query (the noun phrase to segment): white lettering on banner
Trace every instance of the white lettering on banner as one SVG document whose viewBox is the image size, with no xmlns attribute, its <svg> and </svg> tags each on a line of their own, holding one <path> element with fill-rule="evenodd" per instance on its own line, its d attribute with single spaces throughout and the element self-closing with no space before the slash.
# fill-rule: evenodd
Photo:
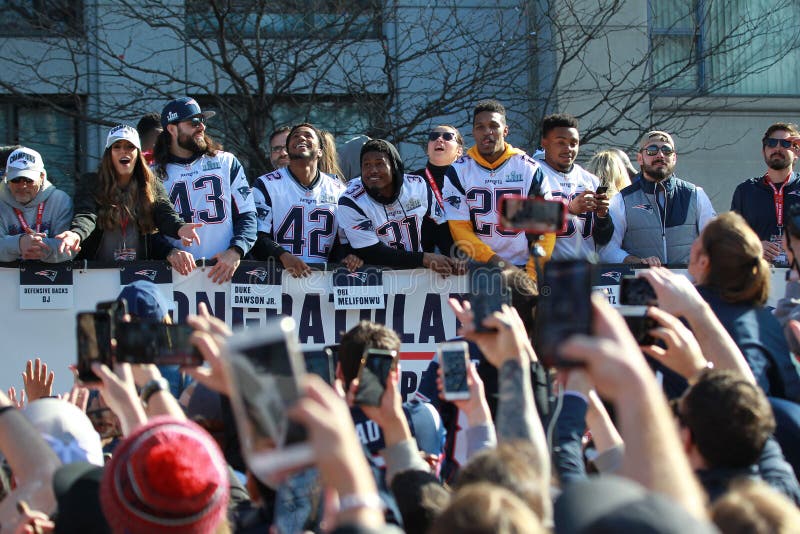
<svg viewBox="0 0 800 534">
<path fill-rule="evenodd" d="M 446 301 L 449 297 L 467 294 L 467 276 L 442 277 L 426 269 L 384 271 L 383 306 L 375 309 L 335 309 L 335 299 L 340 294 L 331 287 L 331 273 L 314 271 L 310 281 L 284 276 L 283 292 L 274 298 L 281 311 L 295 318 L 299 340 L 304 348 L 316 349 L 339 341 L 342 334 L 363 318 L 385 323 L 396 331 L 402 342 L 402 368 L 401 389 L 404 395 L 413 394 L 438 342 L 456 337 L 456 320 Z M 19 286 L 19 269 L 0 267 L 0 336 L 3 340 L 4 357 L 0 359 L 0 373 L 7 377 L 18 376 L 31 356 L 39 356 L 56 371 L 55 391 L 62 394 L 71 388 L 72 376 L 66 367 L 76 361 L 76 312 L 94 310 L 97 302 L 115 298 L 119 293 L 119 271 L 115 269 L 75 270 L 73 276 L 73 291 L 67 286 Z M 202 270 L 198 269 L 185 277 L 173 272 L 173 318 L 182 322 L 189 313 L 195 313 L 200 302 L 207 303 L 210 312 L 231 325 L 259 328 L 279 312 L 271 307 L 258 308 L 245 303 L 238 306 L 233 303 L 235 292 L 229 284 L 215 285 Z M 783 292 L 785 269 L 774 269 L 769 304 L 774 305 Z M 41 301 L 45 296 L 52 300 L 35 308 L 21 309 L 17 306 L 24 297 Z M 62 298 L 72 299 L 62 308 L 54 308 Z M 269 297 L 254 291 L 238 294 Z"/>
</svg>

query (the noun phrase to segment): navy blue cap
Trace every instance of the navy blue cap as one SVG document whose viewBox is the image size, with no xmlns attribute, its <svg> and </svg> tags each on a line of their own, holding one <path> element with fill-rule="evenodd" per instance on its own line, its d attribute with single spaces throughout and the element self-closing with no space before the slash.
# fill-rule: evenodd
<svg viewBox="0 0 800 534">
<path fill-rule="evenodd" d="M 161 115 L 161 125 L 165 130 L 168 124 L 187 120 L 196 116 L 202 116 L 206 118 L 210 118 L 217 114 L 213 111 L 207 111 L 203 112 L 195 99 L 188 97 L 182 97 L 168 103 L 163 109 Z"/>
<path fill-rule="evenodd" d="M 118 300 L 126 300 L 128 311 L 132 317 L 143 319 L 150 319 L 160 321 L 168 314 L 169 306 L 165 298 L 157 286 L 157 285 L 146 280 L 138 280 L 124 287 L 118 297 Z"/>
</svg>

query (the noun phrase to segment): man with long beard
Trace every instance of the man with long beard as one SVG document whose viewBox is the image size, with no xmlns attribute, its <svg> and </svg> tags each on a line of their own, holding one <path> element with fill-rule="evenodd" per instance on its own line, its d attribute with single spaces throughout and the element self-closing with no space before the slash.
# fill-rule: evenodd
<svg viewBox="0 0 800 534">
<path fill-rule="evenodd" d="M 195 99 L 185 97 L 169 102 L 162 111 L 161 120 L 163 131 L 157 139 L 154 151 L 154 172 L 162 180 L 175 209 L 186 222 L 204 223 L 199 231 L 201 241 L 191 249 L 196 256 L 215 260 L 216 264 L 209 270 L 209 276 L 216 284 L 229 281 L 244 255 L 248 253 L 256 240 L 257 220 L 253 196 L 242 166 L 235 156 L 222 150 L 220 145 L 206 134 L 206 119 L 214 117 L 215 111 L 202 111 Z M 189 255 L 185 246 L 178 240 L 172 244 Z"/>
<path fill-rule="evenodd" d="M 767 129 L 762 139 L 762 154 L 767 167 L 765 174 L 747 180 L 737 186 L 732 199 L 731 209 L 741 214 L 762 241 L 764 257 L 767 261 L 779 265 L 786 265 L 786 256 L 781 246 L 781 239 L 784 230 L 785 216 L 791 203 L 796 202 L 800 193 L 800 176 L 793 172 L 793 166 L 798 157 L 795 151 L 797 144 L 792 138 L 800 136 L 797 125 L 789 123 L 774 123 Z"/>
<path fill-rule="evenodd" d="M 637 158 L 641 171 L 632 184 L 613 197 L 608 211 L 614 223 L 614 232 L 610 242 L 600 252 L 602 262 L 610 263 L 646 264 L 651 266 L 668 265 L 684 265 L 688 263 L 691 246 L 709 220 L 716 215 L 707 195 L 703 189 L 674 175 L 677 155 L 672 135 L 663 131 L 650 131 L 643 136 Z"/>
</svg>

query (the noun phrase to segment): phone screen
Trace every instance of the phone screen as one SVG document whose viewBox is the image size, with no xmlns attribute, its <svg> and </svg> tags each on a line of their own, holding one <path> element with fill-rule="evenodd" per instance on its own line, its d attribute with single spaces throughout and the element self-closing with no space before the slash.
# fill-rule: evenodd
<svg viewBox="0 0 800 534">
<path fill-rule="evenodd" d="M 373 406 L 379 406 L 383 394 L 385 390 L 389 374 L 393 368 L 397 354 L 393 351 L 388 351 L 373 349 L 369 349 L 362 360 L 361 367 L 359 373 L 359 384 L 355 396 L 355 400 L 357 404 Z"/>
<path fill-rule="evenodd" d="M 330 349 L 326 348 L 318 350 L 312 350 L 304 351 L 303 354 L 306 366 L 306 371 L 321 377 L 328 384 L 332 386 L 335 378 L 332 357 Z"/>
<path fill-rule="evenodd" d="M 640 305 L 644 306 L 657 305 L 657 296 L 651 284 L 644 278 L 640 278 L 633 276 L 624 276 L 620 282 L 620 304 L 627 305 Z"/>
<path fill-rule="evenodd" d="M 591 297 L 592 285 L 591 263 L 583 261 L 552 261 L 545 264 L 544 277 L 541 287 L 539 301 L 536 312 L 536 353 L 548 367 L 569 366 L 569 362 L 562 361 L 558 356 L 558 346 L 573 334 L 591 335 L 592 315 Z"/>
<path fill-rule="evenodd" d="M 510 292 L 504 283 L 500 268 L 482 265 L 471 268 L 469 272 L 469 279 L 470 285 L 468 297 L 473 315 L 474 324 L 476 332 L 485 332 L 495 330 L 483 326 L 483 320 L 496 311 L 500 311 L 503 304 L 510 304 Z"/>
<path fill-rule="evenodd" d="M 294 373 L 286 341 L 281 339 L 270 343 L 241 348 L 238 353 L 231 356 L 231 367 L 239 396 L 243 404 L 251 431 L 253 450 L 257 452 L 264 449 L 279 448 L 306 440 L 306 431 L 304 427 L 290 420 L 285 411 L 300 398 L 298 380 Z"/>
<path fill-rule="evenodd" d="M 77 359 L 78 379 L 84 382 L 96 382 L 100 380 L 91 369 L 92 363 L 99 362 L 111 366 L 111 316 L 105 312 L 84 312 L 76 315 L 78 360 Z"/>
<path fill-rule="evenodd" d="M 203 364 L 203 358 L 189 340 L 195 330 L 187 324 L 167 324 L 156 321 L 133 321 L 118 323 L 115 330 L 117 345 L 116 355 L 118 361 L 133 363 L 152 363 L 158 365 L 168 365 L 199 366 Z"/>
<path fill-rule="evenodd" d="M 500 222 L 501 227 L 511 230 L 519 230 L 531 233 L 561 232 L 566 224 L 565 202 L 549 200 L 539 198 L 516 196 L 507 196 L 502 198 Z"/>
<path fill-rule="evenodd" d="M 443 371 L 443 383 L 445 393 L 460 393 L 469 391 L 467 380 L 466 356 L 463 349 L 442 349 L 441 354 L 441 363 Z"/>
<path fill-rule="evenodd" d="M 606 193 L 608 190 L 608 186 L 603 185 L 598 187 L 595 193 L 598 195 L 602 195 Z"/>
</svg>

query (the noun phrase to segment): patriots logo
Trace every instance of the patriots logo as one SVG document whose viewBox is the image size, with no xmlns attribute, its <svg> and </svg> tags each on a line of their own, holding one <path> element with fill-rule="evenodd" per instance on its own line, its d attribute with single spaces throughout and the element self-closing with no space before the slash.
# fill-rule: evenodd
<svg viewBox="0 0 800 534">
<path fill-rule="evenodd" d="M 353 230 L 358 230 L 369 231 L 374 229 L 373 222 L 370 220 L 364 220 L 353 226 Z"/>
<path fill-rule="evenodd" d="M 367 273 L 363 272 L 354 272 L 352 273 L 348 273 L 346 276 L 349 278 L 353 278 L 358 280 L 363 283 L 366 283 L 367 279 Z"/>
<path fill-rule="evenodd" d="M 134 274 L 145 277 L 152 281 L 154 281 L 157 275 L 157 271 L 152 269 L 141 269 L 143 270 L 136 271 Z"/>
<path fill-rule="evenodd" d="M 649 212 L 653 212 L 653 208 L 652 205 L 648 204 L 641 204 L 631 207 L 634 209 L 640 209 Z"/>
<path fill-rule="evenodd" d="M 617 271 L 609 271 L 611 272 L 606 272 L 601 275 L 601 278 L 606 277 L 613 279 L 615 282 L 619 283 L 621 279 L 622 275 L 622 273 Z"/>
<path fill-rule="evenodd" d="M 451 205 L 455 208 L 457 209 L 460 207 L 461 199 L 459 196 L 454 195 L 446 198 L 445 200 Z"/>
<path fill-rule="evenodd" d="M 251 192 L 251 188 L 246 186 L 244 186 L 237 189 L 237 190 L 242 197 L 244 199 L 245 199 L 249 196 Z"/>
<path fill-rule="evenodd" d="M 262 268 L 256 268 L 256 269 L 249 271 L 246 272 L 246 274 L 253 276 L 261 282 L 264 282 L 268 274 L 266 270 Z"/>
<path fill-rule="evenodd" d="M 44 270 L 34 273 L 37 275 L 42 276 L 48 278 L 53 283 L 58 273 L 57 271 L 51 270 Z"/>
<path fill-rule="evenodd" d="M 266 219 L 270 211 L 268 208 L 256 207 L 257 217 L 260 219 Z"/>
<path fill-rule="evenodd" d="M 800 196 L 800 190 L 794 190 L 787 193 L 789 195 Z"/>
</svg>

